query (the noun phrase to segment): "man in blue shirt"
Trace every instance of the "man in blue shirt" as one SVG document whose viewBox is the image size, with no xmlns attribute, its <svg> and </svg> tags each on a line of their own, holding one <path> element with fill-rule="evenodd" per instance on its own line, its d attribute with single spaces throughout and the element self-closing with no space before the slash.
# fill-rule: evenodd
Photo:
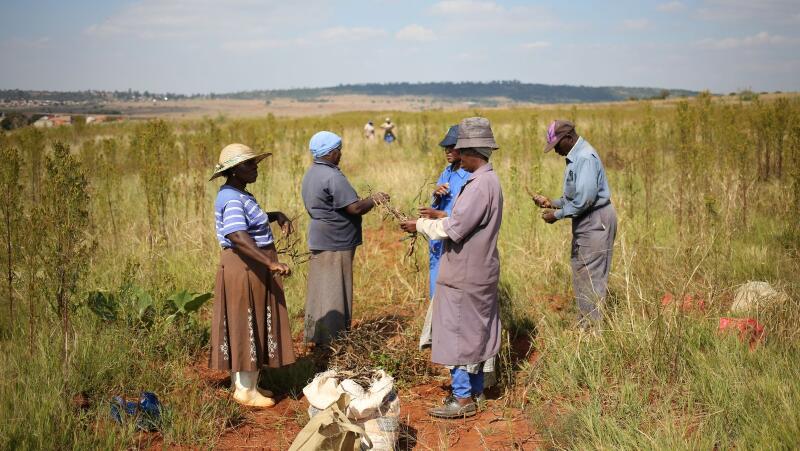
<svg viewBox="0 0 800 451">
<path fill-rule="evenodd" d="M 563 195 L 554 201 L 537 194 L 533 199 L 537 206 L 547 209 L 542 214 L 543 220 L 550 224 L 565 218 L 572 218 L 571 266 L 573 274 L 573 288 L 579 313 L 579 326 L 585 329 L 601 321 L 603 306 L 608 289 L 608 280 L 617 225 L 616 212 L 610 201 L 611 194 L 604 168 L 596 150 L 584 139 L 577 134 L 573 123 L 563 120 L 555 120 L 548 128 L 545 152 L 555 149 L 556 153 L 566 158 L 563 187 Z"/>
<path fill-rule="evenodd" d="M 439 144 L 444 150 L 448 165 L 439 177 L 436 183 L 436 189 L 433 194 L 433 200 L 430 208 L 421 208 L 421 215 L 432 218 L 442 218 L 450 215 L 457 197 L 467 180 L 469 173 L 461 168 L 461 160 L 460 151 L 455 148 L 458 135 L 458 125 L 453 125 L 449 129 L 445 137 Z M 431 240 L 429 252 L 430 283 L 429 292 L 430 298 L 433 298 L 435 286 L 439 268 L 439 263 L 443 250 L 443 244 L 441 240 Z"/>
</svg>

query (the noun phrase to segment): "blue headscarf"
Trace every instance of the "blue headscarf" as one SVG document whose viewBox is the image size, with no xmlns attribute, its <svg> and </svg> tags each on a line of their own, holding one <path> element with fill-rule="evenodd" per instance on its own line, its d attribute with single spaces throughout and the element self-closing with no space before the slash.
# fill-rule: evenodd
<svg viewBox="0 0 800 451">
<path fill-rule="evenodd" d="M 322 157 L 328 154 L 332 151 L 340 147 L 342 143 L 341 137 L 329 131 L 321 131 L 313 135 L 309 144 L 309 149 L 315 159 L 316 158 Z"/>
</svg>

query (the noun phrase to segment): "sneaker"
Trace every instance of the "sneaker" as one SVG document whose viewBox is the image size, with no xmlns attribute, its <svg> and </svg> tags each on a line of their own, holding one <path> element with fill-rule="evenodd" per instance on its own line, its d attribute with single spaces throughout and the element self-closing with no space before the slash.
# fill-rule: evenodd
<svg viewBox="0 0 800 451">
<path fill-rule="evenodd" d="M 470 400 L 470 402 L 463 405 L 454 397 L 449 397 L 442 406 L 431 409 L 428 411 L 429 415 L 438 418 L 446 419 L 463 418 L 474 416 L 477 412 L 477 408 L 475 402 Z"/>
</svg>

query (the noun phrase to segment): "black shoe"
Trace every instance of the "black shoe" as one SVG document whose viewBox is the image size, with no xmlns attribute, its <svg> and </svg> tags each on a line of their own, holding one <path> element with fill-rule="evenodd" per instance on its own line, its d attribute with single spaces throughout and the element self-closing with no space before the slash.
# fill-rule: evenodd
<svg viewBox="0 0 800 451">
<path fill-rule="evenodd" d="M 467 404 L 461 405 L 455 397 L 450 397 L 445 399 L 445 403 L 441 406 L 428 410 L 429 415 L 438 418 L 448 419 L 459 418 L 464 418 L 474 416 L 477 412 L 477 408 L 474 402 L 471 401 Z"/>
</svg>

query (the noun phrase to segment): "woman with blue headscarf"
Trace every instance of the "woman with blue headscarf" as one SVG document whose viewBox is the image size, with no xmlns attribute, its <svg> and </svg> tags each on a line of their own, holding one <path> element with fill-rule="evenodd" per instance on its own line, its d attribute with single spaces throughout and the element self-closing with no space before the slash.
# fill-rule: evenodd
<svg viewBox="0 0 800 451">
<path fill-rule="evenodd" d="M 307 240 L 311 254 L 309 265 L 307 297 L 305 307 L 305 341 L 319 345 L 328 343 L 342 332 L 349 330 L 352 317 L 353 280 L 353 260 L 356 247 L 362 244 L 361 216 L 373 209 L 377 203 L 389 202 L 389 195 L 379 192 L 361 200 L 338 166 L 342 156 L 342 138 L 330 131 L 320 131 L 311 138 L 309 146 L 313 161 L 302 181 L 302 195 L 305 207 L 310 217 Z"/>
</svg>

